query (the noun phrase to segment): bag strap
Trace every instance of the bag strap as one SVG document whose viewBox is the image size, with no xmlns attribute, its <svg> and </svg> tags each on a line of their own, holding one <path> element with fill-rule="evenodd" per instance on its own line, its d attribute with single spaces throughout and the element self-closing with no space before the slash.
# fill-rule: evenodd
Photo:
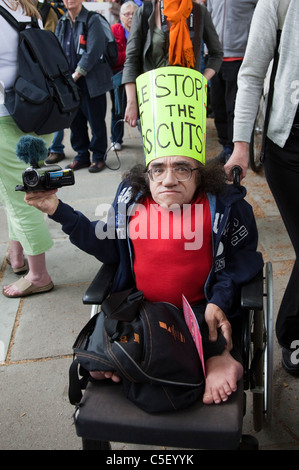
<svg viewBox="0 0 299 470">
<path fill-rule="evenodd" d="M 23 30 L 27 27 L 25 26 L 31 25 L 31 27 L 34 27 L 39 28 L 38 21 L 36 17 L 35 16 L 31 17 L 31 21 L 29 22 L 18 22 L 14 17 L 14 16 L 9 13 L 4 7 L 0 6 L 0 13 L 13 28 L 18 32 L 24 31 Z"/>
<path fill-rule="evenodd" d="M 46 1 L 45 0 L 40 8 L 39 7 L 39 12 L 42 18 L 43 25 L 45 24 L 47 17 L 51 8 L 51 4 Z"/>
<path fill-rule="evenodd" d="M 74 359 L 69 369 L 69 387 L 68 392 L 69 400 L 72 405 L 76 405 L 77 404 L 81 401 L 82 395 L 81 387 L 80 382 L 78 371 L 79 363 L 77 359 Z"/>
<path fill-rule="evenodd" d="M 86 20 L 83 24 L 83 32 L 85 39 L 86 39 L 88 31 L 88 23 L 90 19 L 91 16 L 95 14 L 100 14 L 95 11 L 89 10 L 87 14 L 87 16 Z"/>
<path fill-rule="evenodd" d="M 101 308 L 106 317 L 104 322 L 106 331 L 108 335 L 111 339 L 113 341 L 118 338 L 119 335 L 117 327 L 120 320 L 121 321 L 130 322 L 134 320 L 138 314 L 140 305 L 143 298 L 143 291 L 137 291 L 133 288 L 121 292 L 112 294 L 102 303 Z"/>
<path fill-rule="evenodd" d="M 142 38 L 143 44 L 145 43 L 148 30 L 149 26 L 148 24 L 148 20 L 153 10 L 153 5 L 151 1 L 146 1 L 148 0 L 144 1 L 142 7 L 143 11 L 142 12 Z"/>
<path fill-rule="evenodd" d="M 90 378 L 89 372 L 84 370 L 81 366 L 78 359 L 74 359 L 69 369 L 69 383 L 68 394 L 69 400 L 72 405 L 78 405 L 82 398 L 82 391 L 86 388 L 88 381 Z M 81 380 L 78 376 L 82 375 Z"/>
</svg>

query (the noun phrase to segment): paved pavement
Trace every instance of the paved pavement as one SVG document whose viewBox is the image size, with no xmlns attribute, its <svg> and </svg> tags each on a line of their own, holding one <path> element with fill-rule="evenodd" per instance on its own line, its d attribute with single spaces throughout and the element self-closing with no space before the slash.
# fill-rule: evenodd
<svg viewBox="0 0 299 470">
<path fill-rule="evenodd" d="M 49 227 L 54 240 L 54 246 L 47 254 L 47 265 L 56 288 L 51 292 L 22 299 L 8 299 L 0 294 L 0 394 L 1 400 L 0 423 L 0 450 L 81 450 L 81 440 L 76 435 L 73 423 L 73 408 L 69 403 L 67 394 L 69 366 L 72 360 L 72 345 L 78 333 L 89 318 L 90 308 L 82 304 L 82 295 L 98 269 L 98 262 L 72 245 L 56 223 L 48 220 Z M 248 190 L 248 201 L 254 206 L 260 237 L 260 248 L 266 261 L 272 261 L 274 276 L 274 307 L 275 317 L 294 259 L 294 254 L 263 174 L 257 175 L 249 171 L 245 184 Z M 280 351 L 275 340 L 274 355 L 274 380 L 273 384 L 274 406 L 272 421 L 258 433 L 253 432 L 251 400 L 249 393 L 243 433 L 257 435 L 261 449 L 299 449 L 299 382 L 285 373 L 280 364 Z M 76 183 L 74 187 L 60 189 L 60 198 L 93 219 L 98 205 L 104 202 L 111 203 L 122 174 L 136 163 L 143 161 L 139 130 L 126 127 L 123 150 L 119 154 L 121 166 L 118 170 L 106 169 L 98 174 L 90 174 L 85 168 L 75 173 Z M 17 279 L 5 261 L 8 244 L 7 226 L 3 208 L 0 204 L 0 287 Z M 207 137 L 207 158 L 211 158 L 219 152 L 213 121 L 209 119 Z M 74 154 L 69 145 L 69 134 L 65 133 L 66 159 L 63 166 L 72 160 Z M 146 447 L 113 443 L 113 449 L 142 449 Z M 107 162 L 112 169 L 118 165 L 114 152 L 109 152 Z"/>
</svg>

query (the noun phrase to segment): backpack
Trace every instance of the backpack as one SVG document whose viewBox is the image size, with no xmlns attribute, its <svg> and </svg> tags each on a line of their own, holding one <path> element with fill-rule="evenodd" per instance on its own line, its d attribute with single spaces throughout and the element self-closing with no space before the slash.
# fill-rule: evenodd
<svg viewBox="0 0 299 470">
<path fill-rule="evenodd" d="M 102 303 L 100 312 L 92 317 L 79 334 L 73 346 L 75 358 L 70 367 L 69 376 L 69 401 L 76 406 L 82 398 L 82 392 L 91 378 L 89 371 L 99 370 L 104 371 L 116 371 L 122 379 L 123 394 L 138 407 L 149 413 L 171 411 L 188 407 L 202 396 L 204 389 L 204 375 L 199 355 L 192 337 L 181 311 L 172 304 L 163 302 L 149 302 L 143 299 L 143 293 L 134 289 L 111 294 Z"/>
<path fill-rule="evenodd" d="M 106 41 L 104 56 L 105 59 L 112 69 L 117 61 L 118 55 L 118 49 L 116 41 L 111 29 L 110 25 L 106 18 L 101 14 L 95 11 L 88 11 L 88 14 L 86 22 L 84 25 L 84 35 L 86 40 L 88 29 L 88 22 L 90 18 L 94 13 L 98 15 L 105 35 Z"/>
<path fill-rule="evenodd" d="M 19 128 L 25 133 L 34 132 L 39 135 L 46 134 L 69 128 L 72 121 L 80 105 L 80 97 L 79 90 L 72 77 L 67 58 L 55 34 L 50 31 L 40 29 L 37 18 L 32 17 L 30 23 L 19 22 L 4 8 L 0 7 L 0 13 L 19 33 L 18 56 L 18 73 L 13 88 L 5 91 L 5 105 L 7 109 Z M 32 27 L 27 28 L 28 24 Z"/>
</svg>

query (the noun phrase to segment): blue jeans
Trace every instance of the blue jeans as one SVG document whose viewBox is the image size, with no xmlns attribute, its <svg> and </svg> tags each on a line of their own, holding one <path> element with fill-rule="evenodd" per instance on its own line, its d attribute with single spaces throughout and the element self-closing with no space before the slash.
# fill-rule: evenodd
<svg viewBox="0 0 299 470">
<path fill-rule="evenodd" d="M 111 100 L 112 104 L 111 115 L 111 135 L 110 139 L 112 143 L 117 143 L 115 142 L 122 144 L 123 140 L 124 130 L 124 122 L 120 120 L 124 119 L 123 118 L 123 115 L 117 113 L 117 111 L 115 105 L 115 94 L 113 88 L 110 92 Z"/>
<path fill-rule="evenodd" d="M 104 161 L 107 148 L 107 133 L 105 117 L 106 115 L 106 93 L 90 99 L 86 83 L 85 78 L 81 77 L 77 83 L 81 90 L 81 105 L 70 127 L 71 133 L 71 143 L 72 147 L 77 154 L 74 160 L 83 163 L 90 163 L 90 151 L 93 155 L 92 160 L 95 163 Z M 90 141 L 88 130 L 88 122 L 90 126 L 92 137 Z"/>
<path fill-rule="evenodd" d="M 63 130 L 55 132 L 53 140 L 51 145 L 49 148 L 49 152 L 61 154 L 64 153 L 64 146 L 62 143 L 64 136 L 64 131 Z"/>
</svg>

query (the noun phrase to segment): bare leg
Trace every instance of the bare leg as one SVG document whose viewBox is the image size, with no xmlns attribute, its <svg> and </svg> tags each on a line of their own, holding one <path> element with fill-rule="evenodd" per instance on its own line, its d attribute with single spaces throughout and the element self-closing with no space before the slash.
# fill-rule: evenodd
<svg viewBox="0 0 299 470">
<path fill-rule="evenodd" d="M 24 259 L 23 248 L 19 241 L 10 240 L 9 257 L 12 268 L 19 268 L 24 266 Z"/>
<path fill-rule="evenodd" d="M 237 390 L 237 383 L 241 378 L 243 374 L 243 368 L 241 364 L 232 357 L 229 351 L 226 348 L 223 353 L 220 355 L 209 358 L 206 363 L 206 381 L 205 392 L 203 398 L 203 402 L 206 404 L 210 404 L 214 403 L 218 404 L 222 401 L 227 401 L 230 395 Z"/>
<path fill-rule="evenodd" d="M 36 286 L 41 287 L 48 285 L 52 281 L 46 267 L 46 262 L 45 253 L 38 255 L 28 255 L 28 261 L 29 269 L 28 273 L 23 277 Z M 8 286 L 4 286 L 3 291 L 8 295 L 22 294 L 18 290 L 14 284 Z"/>
</svg>

